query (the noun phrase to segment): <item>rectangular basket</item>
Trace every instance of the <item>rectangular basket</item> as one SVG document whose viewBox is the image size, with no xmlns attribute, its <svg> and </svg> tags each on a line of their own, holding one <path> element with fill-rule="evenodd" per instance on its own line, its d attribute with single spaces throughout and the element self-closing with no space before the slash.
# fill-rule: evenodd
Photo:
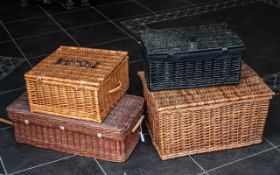
<svg viewBox="0 0 280 175">
<path fill-rule="evenodd" d="M 149 90 L 155 90 L 174 89 L 207 86 L 211 85 L 232 84 L 239 83 L 240 77 L 241 58 L 245 48 L 244 44 L 237 34 L 230 30 L 227 24 L 224 23 L 220 24 L 216 24 L 196 26 L 181 28 L 153 29 L 147 29 L 139 32 L 145 48 L 144 49 L 146 57 L 146 66 L 145 73 Z"/>
<path fill-rule="evenodd" d="M 148 117 L 147 123 L 153 144 L 163 160 L 189 155 L 215 151 L 241 147 L 262 142 L 264 129 L 270 100 L 274 94 L 271 90 L 255 72 L 246 65 L 242 65 L 241 80 L 239 85 L 217 86 L 213 87 L 177 90 L 168 90 L 152 92 L 148 90 L 147 84 L 143 72 L 139 72 L 144 88 L 144 96 L 147 101 Z"/>
<path fill-rule="evenodd" d="M 112 108 L 124 94 L 128 88 L 129 84 L 128 67 L 128 52 L 73 47 L 61 46 L 55 52 L 38 64 L 30 71 L 25 74 L 26 83 L 30 108 L 32 112 L 41 112 L 41 113 L 58 115 L 66 117 L 88 120 L 94 121 L 100 123 L 107 115 Z"/>
<path fill-rule="evenodd" d="M 32 145 L 38 147 L 90 157 L 117 162 L 122 162 L 128 159 L 129 155 L 131 154 L 139 140 L 140 125 L 143 119 L 144 98 L 131 95 L 124 95 L 101 124 L 90 121 L 74 119 L 51 115 L 30 112 L 27 100 L 26 94 L 24 94 L 7 107 L 8 114 L 14 125 L 14 133 L 17 142 Z"/>
</svg>

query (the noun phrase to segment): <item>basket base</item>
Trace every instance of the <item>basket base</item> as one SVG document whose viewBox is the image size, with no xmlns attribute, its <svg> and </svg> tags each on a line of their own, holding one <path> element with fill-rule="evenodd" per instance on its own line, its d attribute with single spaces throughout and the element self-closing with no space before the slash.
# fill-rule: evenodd
<svg viewBox="0 0 280 175">
<path fill-rule="evenodd" d="M 139 137 L 135 137 L 134 139 L 129 146 L 129 148 L 126 153 L 126 154 L 121 155 L 117 154 L 113 154 L 109 152 L 106 154 L 99 154 L 92 151 L 91 152 L 82 149 L 78 150 L 76 148 L 72 148 L 68 147 L 60 146 L 52 144 L 53 145 L 47 144 L 42 143 L 44 142 L 38 141 L 34 141 L 26 139 L 27 138 L 16 137 L 16 142 L 23 144 L 26 144 L 31 145 L 40 148 L 42 148 L 57 151 L 82 156 L 91 158 L 95 158 L 107 161 L 116 162 L 125 162 L 129 157 L 135 148 L 139 141 Z"/>
<path fill-rule="evenodd" d="M 253 141 L 241 143 L 235 144 L 237 143 L 222 146 L 216 147 L 206 148 L 200 149 L 196 149 L 184 151 L 179 153 L 169 154 L 163 154 L 161 150 L 159 148 L 157 144 L 153 138 L 151 138 L 153 144 L 158 153 L 161 160 L 165 160 L 177 158 L 187 156 L 198 154 L 214 152 L 219 151 L 228 150 L 230 149 L 239 148 L 256 144 L 259 144 L 263 142 L 263 139 L 258 139 Z M 150 131 L 148 128 L 150 136 L 152 136 Z"/>
</svg>

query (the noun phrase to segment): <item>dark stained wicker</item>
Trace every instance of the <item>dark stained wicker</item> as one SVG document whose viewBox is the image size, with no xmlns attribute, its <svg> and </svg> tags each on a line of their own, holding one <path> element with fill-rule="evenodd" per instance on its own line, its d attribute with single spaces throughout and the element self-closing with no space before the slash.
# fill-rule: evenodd
<svg viewBox="0 0 280 175">
<path fill-rule="evenodd" d="M 151 90 L 176 89 L 180 88 L 197 87 L 212 85 L 229 84 L 235 84 L 240 82 L 240 73 L 241 59 L 245 46 L 244 44 L 237 34 L 230 30 L 227 24 L 223 23 L 221 24 L 215 24 L 182 28 L 152 29 L 147 29 L 140 32 L 141 37 L 145 47 L 146 61 L 146 77 L 148 84 L 148 88 Z"/>
<path fill-rule="evenodd" d="M 100 124 L 90 121 L 68 118 L 52 115 L 30 112 L 26 94 L 23 94 L 12 104 L 7 109 L 8 113 L 14 124 L 15 136 L 17 142 L 28 144 L 39 147 L 61 151 L 89 157 L 93 157 L 105 160 L 117 162 L 122 162 L 126 160 L 134 149 L 139 139 L 140 125 L 143 119 L 142 112 L 143 114 L 144 98 L 131 95 L 124 95 L 114 108 L 111 111 L 104 121 Z"/>
</svg>

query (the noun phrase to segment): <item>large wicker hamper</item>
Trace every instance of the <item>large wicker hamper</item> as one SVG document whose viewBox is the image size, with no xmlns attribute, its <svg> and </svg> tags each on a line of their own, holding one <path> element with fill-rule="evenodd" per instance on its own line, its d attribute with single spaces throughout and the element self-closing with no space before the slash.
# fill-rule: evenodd
<svg viewBox="0 0 280 175">
<path fill-rule="evenodd" d="M 30 71 L 25 74 L 26 83 L 30 108 L 32 112 L 38 112 L 63 116 L 67 117 L 101 122 L 106 116 L 112 108 L 124 94 L 128 88 L 129 83 L 128 68 L 128 54 L 127 52 L 73 47 L 61 46 L 52 54 L 37 65 Z"/>
<path fill-rule="evenodd" d="M 139 72 L 144 88 L 144 95 L 147 101 L 148 115 L 147 125 L 154 145 L 162 160 L 189 155 L 241 147 L 262 142 L 263 138 L 263 132 L 266 120 L 270 100 L 274 94 L 271 90 L 255 72 L 247 65 L 242 66 L 240 85 L 234 85 L 188 89 L 176 90 L 169 90 L 150 92 L 147 87 L 143 72 Z"/>
<path fill-rule="evenodd" d="M 101 124 L 90 121 L 67 118 L 51 115 L 30 112 L 26 94 L 24 94 L 7 108 L 8 113 L 14 124 L 14 133 L 17 142 L 28 144 L 39 147 L 85 156 L 89 157 L 93 157 L 105 160 L 117 162 L 122 162 L 126 160 L 134 149 L 139 139 L 140 125 L 143 119 L 142 115 L 144 106 L 144 98 L 131 95 L 124 95 Z"/>
</svg>

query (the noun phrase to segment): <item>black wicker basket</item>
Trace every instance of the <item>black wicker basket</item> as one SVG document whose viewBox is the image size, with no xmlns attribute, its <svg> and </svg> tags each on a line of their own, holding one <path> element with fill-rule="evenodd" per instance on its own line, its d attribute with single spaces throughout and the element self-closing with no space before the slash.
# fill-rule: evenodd
<svg viewBox="0 0 280 175">
<path fill-rule="evenodd" d="M 225 23 L 215 24 L 182 28 L 152 29 L 147 29 L 139 32 L 144 45 L 146 57 L 146 77 L 150 91 L 151 90 L 177 89 L 180 88 L 197 87 L 213 85 L 228 84 L 234 84 L 239 83 L 240 77 L 241 58 L 245 49 L 245 45 L 236 33 L 232 32 Z"/>
</svg>

